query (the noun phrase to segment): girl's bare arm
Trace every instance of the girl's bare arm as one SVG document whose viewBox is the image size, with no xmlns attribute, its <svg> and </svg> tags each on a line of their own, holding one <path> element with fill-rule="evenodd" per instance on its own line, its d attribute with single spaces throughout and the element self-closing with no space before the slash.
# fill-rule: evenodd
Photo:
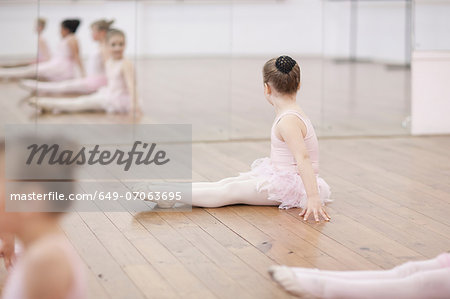
<svg viewBox="0 0 450 299">
<path fill-rule="evenodd" d="M 82 77 L 86 76 L 85 75 L 85 71 L 84 66 L 81 59 L 80 54 L 78 42 L 74 36 L 69 42 L 69 45 L 71 49 L 74 56 L 74 59 L 78 66 L 79 66 Z"/>
<path fill-rule="evenodd" d="M 51 59 L 51 54 L 47 43 L 44 39 L 40 38 L 39 39 L 39 46 L 38 48 L 41 53 L 39 54 L 47 58 L 43 61 L 40 62 L 42 62 L 47 61 Z"/>
<path fill-rule="evenodd" d="M 306 126 L 299 118 L 293 115 L 287 115 L 280 120 L 277 127 L 281 136 L 288 146 L 294 157 L 297 163 L 298 170 L 305 188 L 307 195 L 307 207 L 303 211 L 301 215 L 304 216 L 304 220 L 308 219 L 311 213 L 313 214 L 316 221 L 319 221 L 319 215 L 321 215 L 324 219 L 328 221 L 329 217 L 322 204 L 319 194 L 316 177 L 312 165 L 304 140 L 298 132 L 306 132 Z"/>
</svg>

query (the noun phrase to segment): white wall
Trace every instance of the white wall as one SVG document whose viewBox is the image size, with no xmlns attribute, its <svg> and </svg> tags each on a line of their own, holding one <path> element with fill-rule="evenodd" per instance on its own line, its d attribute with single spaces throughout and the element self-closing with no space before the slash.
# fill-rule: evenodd
<svg viewBox="0 0 450 299">
<path fill-rule="evenodd" d="M 415 28 L 414 26 L 415 36 L 414 45 L 416 50 L 450 50 L 450 0 L 416 0 L 414 16 L 415 22 Z"/>
<path fill-rule="evenodd" d="M 324 36 L 323 37 L 323 51 L 326 56 L 341 58 L 339 57 L 349 57 L 350 53 L 349 43 L 350 44 L 350 2 L 324 2 L 323 11 Z"/>
<path fill-rule="evenodd" d="M 140 6 L 141 12 L 139 31 L 140 40 L 139 49 L 139 53 L 144 55 L 163 56 L 179 55 L 183 56 L 198 55 L 229 55 L 231 51 L 231 21 L 232 13 L 230 4 L 184 4 L 180 3 L 164 4 L 141 3 Z"/>
<path fill-rule="evenodd" d="M 269 4 L 234 4 L 233 9 L 232 23 L 233 29 L 232 43 L 233 45 L 233 54 L 239 55 L 293 53 L 300 53 L 308 55 L 322 55 L 322 5 L 321 1 L 315 0 L 289 0 L 287 1 L 281 1 Z"/>
<path fill-rule="evenodd" d="M 23 56 L 35 55 L 36 51 L 36 37 L 33 31 L 35 20 L 38 15 L 47 18 L 47 27 L 44 34 L 52 49 L 56 48 L 60 39 L 60 22 L 67 18 L 80 18 L 82 21 L 77 33 L 83 53 L 87 53 L 91 52 L 95 45 L 90 36 L 90 24 L 95 20 L 105 17 L 109 19 L 111 18 L 116 20 L 115 26 L 124 30 L 127 32 L 127 39 L 130 46 L 127 52 L 134 55 L 135 31 L 135 6 L 134 2 L 128 1 L 109 2 L 99 1 L 79 2 L 63 1 L 48 1 L 42 0 L 38 11 L 36 1 L 6 1 L 0 2 L 0 40 L 4 41 L 0 47 L 0 56 Z"/>
<path fill-rule="evenodd" d="M 372 1 L 368 2 L 362 2 L 358 3 L 358 11 L 357 24 L 358 22 L 357 38 L 358 42 L 357 47 L 357 57 L 365 59 L 369 59 L 394 63 L 405 61 L 405 3 L 396 1 L 392 2 L 386 1 Z"/>
<path fill-rule="evenodd" d="M 126 1 L 75 1 L 61 0 L 57 1 L 41 0 L 40 14 L 50 20 L 45 35 L 54 49 L 59 40 L 58 25 L 63 18 L 78 17 L 83 20 L 78 35 L 84 53 L 89 53 L 95 45 L 90 39 L 89 24 L 93 21 L 103 17 L 116 19 L 116 26 L 126 31 L 128 35 L 128 54 L 136 54 L 146 56 L 174 56 L 275 55 L 281 53 L 320 56 L 324 54 L 329 57 L 347 58 L 349 54 L 350 24 L 350 3 L 345 1 L 298 0 L 230 1 L 176 1 L 172 0 L 158 1 Z M 358 2 L 357 57 L 379 61 L 395 63 L 403 63 L 405 59 L 405 24 L 404 3 L 396 1 Z M 0 39 L 4 41 L 0 47 L 0 56 L 31 56 L 35 51 L 35 37 L 32 32 L 33 23 L 37 15 L 36 1 L 24 1 L 2 0 L 0 4 Z M 450 34 L 445 35 L 450 27 L 448 16 L 450 12 L 450 1 L 441 1 L 443 5 L 432 5 L 417 14 L 418 26 L 416 42 L 427 44 L 436 44 L 440 47 L 450 47 Z M 436 31 L 439 38 L 434 37 Z"/>
<path fill-rule="evenodd" d="M 63 18 L 77 17 L 84 20 L 77 34 L 83 49 L 89 52 L 94 45 L 89 37 L 89 24 L 94 20 L 105 17 L 117 19 L 115 26 L 125 30 L 128 35 L 129 53 L 134 54 L 158 56 L 222 55 L 241 55 L 291 53 L 299 53 L 315 55 L 321 55 L 321 2 L 317 0 L 305 0 L 267 1 L 252 3 L 203 2 L 187 3 L 172 1 L 159 2 L 109 1 L 72 2 L 68 1 L 47 1 L 41 0 L 40 15 L 50 20 L 45 35 L 53 47 L 57 45 L 59 38 L 58 25 Z M 34 20 L 37 16 L 36 5 L 24 2 L 16 4 L 8 0 L 9 4 L 0 3 L 0 37 L 13 41 L 0 47 L 0 55 L 29 55 L 33 53 L 35 40 L 32 30 Z M 18 34 L 24 38 L 16 41 Z M 135 36 L 139 36 L 138 41 L 135 45 Z"/>
<path fill-rule="evenodd" d="M 411 133 L 415 135 L 430 134 L 450 134 L 450 119 L 449 115 L 450 109 L 450 51 L 415 51 L 412 57 L 412 76 L 411 115 Z"/>
</svg>

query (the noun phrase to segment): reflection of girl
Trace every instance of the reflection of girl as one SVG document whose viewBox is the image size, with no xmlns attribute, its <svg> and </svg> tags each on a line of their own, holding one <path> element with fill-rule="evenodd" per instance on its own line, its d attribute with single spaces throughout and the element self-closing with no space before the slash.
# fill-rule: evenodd
<svg viewBox="0 0 450 299">
<path fill-rule="evenodd" d="M 10 64 L 2 66 L 4 67 L 9 67 L 7 68 L 16 67 L 28 66 L 28 65 L 40 62 L 44 62 L 50 60 L 51 56 L 47 41 L 46 40 L 43 36 L 42 34 L 46 26 L 46 20 L 43 18 L 38 18 L 36 22 L 35 29 L 38 36 L 38 48 L 37 59 L 34 61 L 26 63 L 22 63 L 10 65 Z"/>
<path fill-rule="evenodd" d="M 67 93 L 74 94 L 87 94 L 95 92 L 107 83 L 104 66 L 104 64 L 107 58 L 106 49 L 106 34 L 110 27 L 113 21 L 99 20 L 91 24 L 92 33 L 92 37 L 94 41 L 98 42 L 98 46 L 97 51 L 90 56 L 86 70 L 86 76 L 87 77 L 58 82 L 40 82 L 38 83 L 34 80 L 25 80 L 21 81 L 21 85 L 25 88 L 30 90 L 49 95 L 56 94 L 63 94 Z"/>
<path fill-rule="evenodd" d="M 78 42 L 75 36 L 75 33 L 80 23 L 80 20 L 66 20 L 61 23 L 61 35 L 63 38 L 56 53 L 51 60 L 45 62 L 34 64 L 29 66 L 13 68 L 6 68 L 0 69 L 0 78 L 25 78 L 36 77 L 51 81 L 58 81 L 71 79 L 75 77 L 75 67 L 78 65 L 84 77 L 84 68 L 79 55 L 79 51 Z"/>
<path fill-rule="evenodd" d="M 46 24 L 46 20 L 42 18 L 38 18 L 36 26 L 36 30 L 38 34 L 38 53 L 37 62 L 45 62 L 50 60 L 51 58 L 51 54 L 46 40 L 43 36 L 42 33 L 45 28 Z"/>
<path fill-rule="evenodd" d="M 322 271 L 315 269 L 298 268 L 282 266 L 272 266 L 269 271 L 274 279 L 288 291 L 303 298 L 319 298 L 332 299 L 336 298 L 357 299 L 376 299 L 381 298 L 414 299 L 430 298 L 441 299 L 450 298 L 450 253 L 444 253 L 433 259 L 424 261 L 408 262 L 390 270 L 382 271 Z"/>
<path fill-rule="evenodd" d="M 135 94 L 133 65 L 130 61 L 124 58 L 125 42 L 125 34 L 121 31 L 116 29 L 112 29 L 107 32 L 106 39 L 109 59 L 105 62 L 107 81 L 107 85 L 95 93 L 90 95 L 71 98 L 33 98 L 29 103 L 35 105 L 41 109 L 56 112 L 102 111 L 113 113 L 126 113 L 131 112 L 133 107 L 138 108 L 136 100 L 137 98 Z"/>
<path fill-rule="evenodd" d="M 15 235 L 24 245 L 24 250 L 9 272 L 6 283 L 2 291 L 2 299 L 44 298 L 73 298 L 82 299 L 86 298 L 86 286 L 83 265 L 81 260 L 59 227 L 59 223 L 62 213 L 56 212 L 34 212 L 18 213 L 12 212 L 4 213 L 5 199 L 5 176 L 4 171 L 5 167 L 4 144 L 0 144 L 0 234 Z M 32 186 L 28 184 L 29 191 L 24 185 L 23 191 L 45 193 L 56 190 L 46 190 L 49 187 L 37 182 Z M 53 169 L 55 177 L 60 177 L 62 170 L 66 176 L 67 170 Z M 37 205 L 49 204 L 46 201 L 38 201 Z M 68 184 L 62 192 L 71 192 L 74 190 L 67 190 Z M 12 241 L 8 241 L 11 247 Z"/>
</svg>

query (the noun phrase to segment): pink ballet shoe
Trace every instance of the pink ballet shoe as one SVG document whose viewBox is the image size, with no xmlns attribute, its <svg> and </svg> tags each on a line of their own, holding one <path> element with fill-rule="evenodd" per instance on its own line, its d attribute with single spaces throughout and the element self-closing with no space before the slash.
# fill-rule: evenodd
<svg viewBox="0 0 450 299">
<path fill-rule="evenodd" d="M 48 108 L 42 105 L 38 104 L 37 100 L 36 102 L 36 97 L 32 97 L 28 100 L 28 104 L 32 107 L 35 108 L 38 114 L 50 113 L 54 113 L 54 109 Z"/>
<path fill-rule="evenodd" d="M 44 112 L 44 111 L 41 107 L 37 105 L 35 101 L 32 101 L 32 99 L 29 99 L 27 102 L 29 106 L 34 108 L 36 109 L 36 113 L 39 114 L 43 114 Z"/>
<path fill-rule="evenodd" d="M 34 108 L 36 109 L 36 113 L 39 114 L 43 114 L 47 112 L 50 112 L 44 109 L 44 108 L 40 106 L 34 101 L 31 100 L 31 98 L 28 102 L 28 104 L 29 106 Z"/>
</svg>

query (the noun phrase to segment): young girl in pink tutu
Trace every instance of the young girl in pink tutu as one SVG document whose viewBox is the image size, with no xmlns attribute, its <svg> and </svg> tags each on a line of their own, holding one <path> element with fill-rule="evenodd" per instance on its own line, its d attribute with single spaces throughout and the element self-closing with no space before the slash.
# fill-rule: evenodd
<svg viewBox="0 0 450 299">
<path fill-rule="evenodd" d="M 296 102 L 296 96 L 300 86 L 300 67 L 291 57 L 283 56 L 269 60 L 263 67 L 264 93 L 267 100 L 275 109 L 276 116 L 271 129 L 271 147 L 270 158 L 264 158 L 254 161 L 249 172 L 243 173 L 236 177 L 224 179 L 218 182 L 192 183 L 192 205 L 203 207 L 216 207 L 234 204 L 267 205 L 279 205 L 279 209 L 300 208 L 304 209 L 301 214 L 306 221 L 311 214 L 317 222 L 320 216 L 328 221 L 329 217 L 323 206 L 326 202 L 330 201 L 330 189 L 328 185 L 319 175 L 319 154 L 318 141 L 312 123 Z"/>
<path fill-rule="evenodd" d="M 60 298 L 69 299 L 86 299 L 86 286 L 83 263 L 59 227 L 59 221 L 62 213 L 40 212 L 29 212 L 23 213 L 5 212 L 5 167 L 4 144 L 0 144 L 0 236 L 15 236 L 23 243 L 23 250 L 12 267 L 9 267 L 8 277 L 2 291 L 2 299 Z M 5 250 L 14 247 L 12 237 L 2 239 L 3 243 L 0 251 L 4 258 L 11 258 L 11 253 Z M 31 187 L 29 181 L 20 192 L 34 191 L 43 193 L 56 190 L 47 190 L 45 186 L 37 182 Z M 52 204 L 48 202 L 39 201 L 32 203 L 40 206 Z M 68 188 L 66 184 L 63 192 L 72 192 Z M 54 173 L 56 178 L 62 173 Z M 56 170 L 67 172 L 67 168 L 65 169 Z"/>
<path fill-rule="evenodd" d="M 35 80 L 25 80 L 21 81 L 21 86 L 33 92 L 38 92 L 38 94 L 54 95 L 57 94 L 89 94 L 95 92 L 107 84 L 107 81 L 105 71 L 105 61 L 107 60 L 106 37 L 107 32 L 114 21 L 109 21 L 102 19 L 91 24 L 92 36 L 93 40 L 98 43 L 98 48 L 89 58 L 86 68 L 86 77 L 57 82 L 38 82 Z"/>
<path fill-rule="evenodd" d="M 302 298 L 313 298 L 336 299 L 340 298 L 351 299 L 373 299 L 384 298 L 407 299 L 445 299 L 450 298 L 450 253 L 444 253 L 431 260 L 409 262 L 386 271 L 321 271 L 316 269 L 298 268 L 282 266 L 272 266 L 269 271 L 273 279 L 289 292 Z"/>
<path fill-rule="evenodd" d="M 90 95 L 71 98 L 51 98 L 49 97 L 35 98 L 30 99 L 30 104 L 34 105 L 44 111 L 50 111 L 54 113 L 67 112 L 96 111 L 102 111 L 110 113 L 130 113 L 134 107 L 140 112 L 137 101 L 137 97 L 135 93 L 135 84 L 133 67 L 132 62 L 124 58 L 125 42 L 125 36 L 122 31 L 115 29 L 110 29 L 106 36 L 106 40 L 109 57 L 105 64 L 105 69 L 107 80 L 107 86 L 103 87 L 98 91 Z"/>
<path fill-rule="evenodd" d="M 76 66 L 78 66 L 83 77 L 84 75 L 84 68 L 80 58 L 78 42 L 75 36 L 75 33 L 80 23 L 80 20 L 64 20 L 61 24 L 61 33 L 62 39 L 54 56 L 49 61 L 33 64 L 28 66 L 12 68 L 0 68 L 0 78 L 11 78 L 15 79 L 22 78 L 31 78 L 33 77 L 50 81 L 60 81 L 74 78 L 76 74 Z"/>
<path fill-rule="evenodd" d="M 296 102 L 296 96 L 300 86 L 300 69 L 296 61 L 286 55 L 269 60 L 264 66 L 263 71 L 265 97 L 275 110 L 276 116 L 271 129 L 271 147 L 270 158 L 264 158 L 254 161 L 249 172 L 243 173 L 236 177 L 227 178 L 217 182 L 192 183 L 192 205 L 199 207 L 219 207 L 236 204 L 261 205 L 279 205 L 280 209 L 303 208 L 301 215 L 306 221 L 311 214 L 317 222 L 321 217 L 328 221 L 329 217 L 323 206 L 326 202 L 330 201 L 330 187 L 319 175 L 319 154 L 318 141 L 312 123 Z M 133 190 L 145 193 L 151 190 L 151 185 L 139 184 Z M 171 205 L 157 202 L 160 208 L 167 208 Z"/>
</svg>

